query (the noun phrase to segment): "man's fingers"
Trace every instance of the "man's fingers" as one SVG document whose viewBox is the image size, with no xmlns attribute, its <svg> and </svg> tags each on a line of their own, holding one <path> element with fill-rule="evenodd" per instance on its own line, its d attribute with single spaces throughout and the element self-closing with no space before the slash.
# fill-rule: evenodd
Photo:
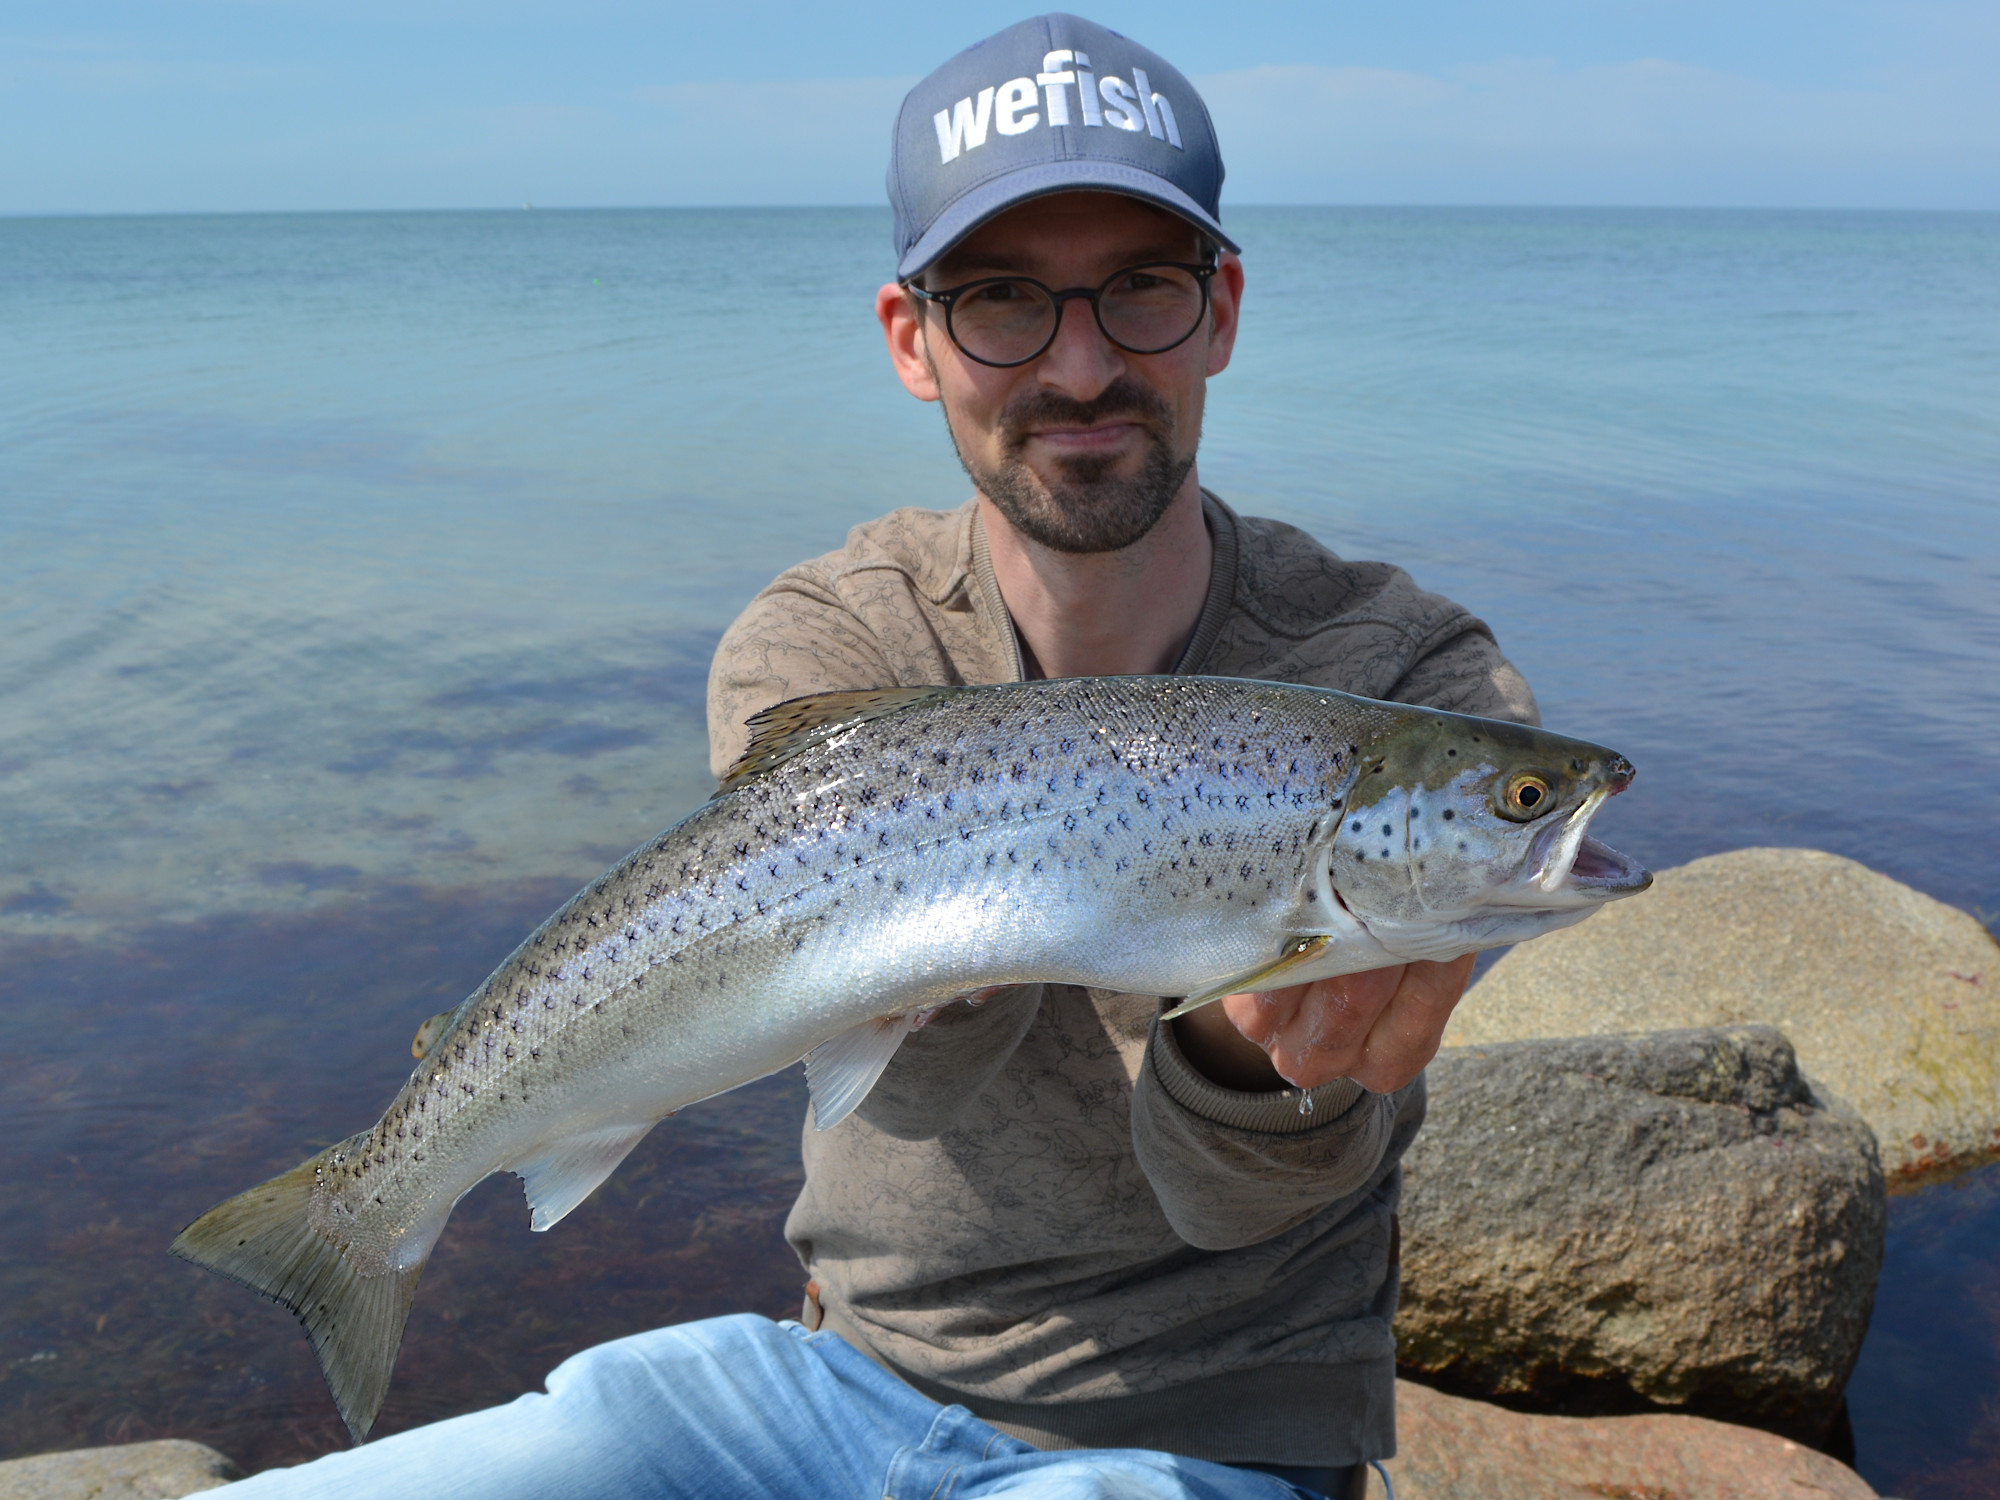
<svg viewBox="0 0 2000 1500">
<path fill-rule="evenodd" d="M 1469 954 L 1447 962 L 1415 962 L 1407 966 L 1392 1002 L 1380 1012 L 1366 1039 L 1362 1061 L 1347 1074 L 1372 1092 L 1392 1092 L 1411 1082 L 1436 1054 L 1450 1017 L 1468 985 L 1476 957 Z"/>
<path fill-rule="evenodd" d="M 1403 965 L 1268 991 L 1232 995 L 1222 1002 L 1230 1020 L 1245 1037 L 1264 1049 L 1278 1074 L 1296 1087 L 1314 1087 L 1342 1076 L 1364 1059 L 1367 1038 L 1402 981 Z"/>
<path fill-rule="evenodd" d="M 1374 1092 L 1391 1092 L 1409 1083 L 1435 1055 L 1446 1024 L 1469 979 L 1474 959 L 1469 955 L 1447 962 L 1418 962 L 1268 991 L 1227 996 L 1220 1006 L 1239 1034 L 1262 1050 L 1278 1075 L 1295 1087 L 1310 1088 L 1347 1076 Z"/>
</svg>

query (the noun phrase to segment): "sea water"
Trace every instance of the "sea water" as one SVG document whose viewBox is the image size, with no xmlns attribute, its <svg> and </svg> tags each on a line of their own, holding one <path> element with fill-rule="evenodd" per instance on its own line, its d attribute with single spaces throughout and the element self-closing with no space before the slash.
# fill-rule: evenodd
<svg viewBox="0 0 2000 1500">
<path fill-rule="evenodd" d="M 400 1080 L 415 1022 L 456 999 L 564 894 L 708 795 L 702 680 L 718 632 L 770 575 L 895 505 L 954 506 L 969 492 L 936 411 L 908 398 L 886 364 L 870 303 L 890 261 L 884 212 L 556 212 L 0 220 L 0 999 L 18 1063 L 0 1096 L 0 1172 L 18 1195 L 0 1235 L 0 1455 L 128 1435 L 203 1434 L 248 1461 L 279 1462 L 338 1440 L 303 1345 L 279 1314 L 158 1254 L 191 1214 L 368 1120 Z M 1249 277 L 1235 362 L 1210 387 L 1201 477 L 1240 509 L 1293 521 L 1347 556 L 1390 558 L 1482 615 L 1535 686 L 1549 725 L 1617 746 L 1641 769 L 1600 826 L 1655 868 L 1745 844 L 1804 844 L 1848 855 L 1992 921 L 2000 899 L 2000 216 L 1591 210 L 1231 209 Z M 384 1430 L 519 1391 L 587 1339 L 735 1306 L 782 1312 L 798 1278 L 774 1228 L 795 1178 L 796 1086 L 783 1079 L 679 1120 L 557 1235 L 529 1242 L 512 1192 L 470 1198 L 429 1275 Z M 1883 1308 L 1852 1392 L 1863 1473 L 1907 1496 L 1962 1494 L 2000 1462 L 2000 1275 L 1962 1247 L 2000 1228 L 1990 1172 L 1963 1190 L 1900 1201 Z"/>
</svg>

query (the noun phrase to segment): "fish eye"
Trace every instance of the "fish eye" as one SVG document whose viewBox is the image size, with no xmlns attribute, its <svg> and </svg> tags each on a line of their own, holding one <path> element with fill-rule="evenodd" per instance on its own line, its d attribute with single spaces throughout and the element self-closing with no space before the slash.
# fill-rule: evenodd
<svg viewBox="0 0 2000 1500">
<path fill-rule="evenodd" d="M 1497 801 L 1497 810 L 1504 816 L 1516 821 L 1530 821 L 1544 814 L 1554 806 L 1556 800 L 1549 780 L 1544 774 L 1533 771 L 1521 771 L 1510 777 Z"/>
</svg>

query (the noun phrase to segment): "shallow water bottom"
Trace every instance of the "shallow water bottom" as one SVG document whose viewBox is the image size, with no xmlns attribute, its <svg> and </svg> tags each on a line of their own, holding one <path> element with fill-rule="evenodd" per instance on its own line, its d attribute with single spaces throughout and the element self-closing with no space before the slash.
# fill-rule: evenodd
<svg viewBox="0 0 2000 1500">
<path fill-rule="evenodd" d="M 400 891 L 313 915 L 159 927 L 118 948 L 14 942 L 0 958 L 0 1012 L 28 1031 L 0 1120 L 0 1179 L 11 1186 L 0 1242 L 0 1456 L 170 1436 L 206 1441 L 254 1472 L 347 1444 L 304 1337 L 284 1310 L 166 1253 L 173 1234 L 204 1209 L 373 1120 L 409 1071 L 409 1039 L 424 1016 L 455 1003 L 570 891 L 566 884 L 533 883 L 439 896 Z M 391 1391 L 375 1430 L 382 1435 L 537 1390 L 547 1371 L 577 1349 L 652 1326 L 733 1311 L 795 1315 L 803 1277 L 780 1229 L 798 1184 L 803 1081 L 786 1073 L 717 1099 L 661 1125 L 594 1197 L 548 1234 L 531 1234 L 518 1181 L 490 1178 L 458 1206 L 424 1275 Z"/>
<path fill-rule="evenodd" d="M 408 1073 L 408 1043 L 419 1021 L 463 997 L 571 888 L 546 879 L 448 892 L 391 887 L 308 913 L 149 926 L 115 944 L 12 938 L 0 953 L 0 1009 L 10 1033 L 10 1074 L 0 1113 L 0 1180 L 9 1184 L 8 1214 L 0 1221 L 0 1457 L 174 1435 L 208 1442 L 251 1470 L 301 1461 L 347 1441 L 302 1335 L 284 1311 L 166 1254 L 173 1233 L 206 1208 L 371 1121 Z M 780 1229 L 798 1185 L 803 1086 L 790 1072 L 708 1102 L 665 1123 L 587 1203 L 547 1235 L 530 1234 L 517 1182 L 492 1178 L 459 1205 L 425 1274 L 378 1434 L 514 1398 L 578 1348 L 653 1326 L 734 1311 L 794 1314 L 803 1277 Z M 1862 1472 L 1882 1493 L 1906 1500 L 1994 1500 L 2000 1490 L 2000 1284 L 2000 1168 L 1891 1202 L 1891 1241 L 1874 1323 L 1849 1395 Z"/>
</svg>

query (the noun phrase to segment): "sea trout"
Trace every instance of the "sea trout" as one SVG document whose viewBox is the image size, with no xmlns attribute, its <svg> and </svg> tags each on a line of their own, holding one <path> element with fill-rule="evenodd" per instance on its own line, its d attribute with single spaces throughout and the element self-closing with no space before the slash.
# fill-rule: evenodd
<svg viewBox="0 0 2000 1500">
<path fill-rule="evenodd" d="M 1228 994 L 1511 944 L 1569 924 L 1651 882 L 1637 864 L 1586 835 L 1592 816 L 1634 773 L 1617 753 L 1539 730 L 1282 683 L 1163 675 L 831 694 L 787 702 L 751 720 L 755 737 L 712 801 L 626 858 L 549 918 L 464 1003 L 419 1031 L 419 1065 L 376 1125 L 201 1216 L 171 1248 L 280 1302 L 300 1317 L 354 1440 L 364 1439 L 384 1398 L 420 1272 L 457 1199 L 492 1172 L 523 1177 L 534 1230 L 549 1229 L 589 1194 L 663 1116 L 806 1058 L 815 1126 L 830 1129 L 864 1098 L 905 1035 L 938 1006 L 1014 983 L 1058 982 L 1182 998 L 1172 1015 Z"/>
</svg>

